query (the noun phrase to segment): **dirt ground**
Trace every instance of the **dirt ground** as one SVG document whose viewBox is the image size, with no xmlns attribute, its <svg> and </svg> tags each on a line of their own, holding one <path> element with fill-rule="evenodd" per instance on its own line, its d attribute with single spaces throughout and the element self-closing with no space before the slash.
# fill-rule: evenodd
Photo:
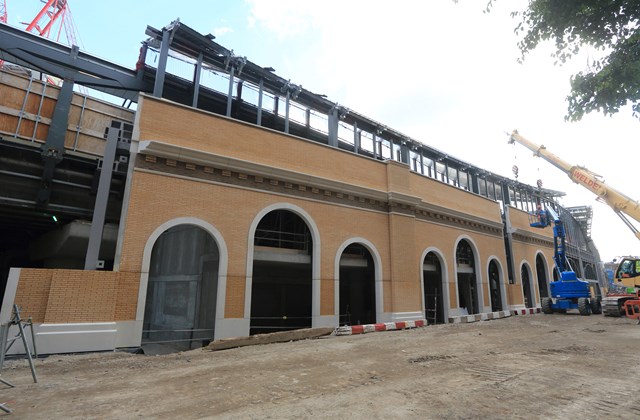
<svg viewBox="0 0 640 420">
<path fill-rule="evenodd" d="M 175 418 L 276 419 L 330 418 L 341 419 L 442 418 L 460 419 L 473 418 L 640 418 L 640 326 L 630 319 L 593 316 L 539 314 L 466 324 L 437 325 L 411 330 L 382 332 L 240 348 L 215 352 L 204 349 L 168 355 L 135 355 L 121 352 L 52 356 L 35 362 L 39 383 L 33 383 L 26 359 L 6 361 L 1 377 L 17 386 L 13 389 L 0 384 L 0 402 L 15 411 L 3 416 L 15 418 Z"/>
</svg>

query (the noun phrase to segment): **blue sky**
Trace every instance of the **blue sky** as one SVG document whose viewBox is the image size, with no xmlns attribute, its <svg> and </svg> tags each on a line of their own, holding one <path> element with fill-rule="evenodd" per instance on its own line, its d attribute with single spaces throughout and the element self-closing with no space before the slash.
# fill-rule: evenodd
<svg viewBox="0 0 640 420">
<path fill-rule="evenodd" d="M 417 140 L 501 175 L 510 176 L 512 164 L 520 167 L 519 180 L 533 185 L 541 178 L 545 187 L 567 192 L 562 205 L 593 205 L 593 237 L 604 261 L 625 254 L 640 254 L 640 243 L 605 204 L 596 203 L 592 194 L 569 180 L 566 175 L 519 146 L 508 146 L 506 133 L 516 128 L 527 138 L 547 148 L 570 163 L 582 165 L 604 176 L 606 183 L 636 199 L 640 198 L 632 157 L 639 153 L 638 122 L 627 107 L 612 118 L 593 113 L 577 124 L 564 122 L 570 74 L 585 68 L 588 58 L 598 53 L 588 49 L 563 68 L 553 64 L 550 45 L 543 46 L 527 57 L 523 65 L 516 62 L 519 55 L 513 30 L 517 22 L 510 17 L 510 11 L 526 8 L 527 0 L 498 1 L 489 15 L 483 12 L 486 1 L 462 0 L 455 4 L 452 0 L 400 0 L 393 2 L 378 0 L 305 0 L 132 1 L 114 0 L 106 2 L 68 0 L 84 51 L 129 67 L 134 67 L 147 24 L 159 29 L 177 18 L 199 32 L 217 34 L 216 42 L 260 65 L 274 67 L 278 75 L 391 127 Z M 31 20 L 42 6 L 38 0 L 6 0 L 10 24 Z"/>
</svg>

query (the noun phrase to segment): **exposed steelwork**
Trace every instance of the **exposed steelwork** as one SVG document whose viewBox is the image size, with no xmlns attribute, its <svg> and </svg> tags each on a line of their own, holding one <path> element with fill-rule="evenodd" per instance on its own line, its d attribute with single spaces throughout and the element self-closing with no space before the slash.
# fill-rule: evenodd
<svg viewBox="0 0 640 420">
<path fill-rule="evenodd" d="M 377 160 L 395 160 L 408 166 L 413 172 L 501 203 L 503 208 L 505 245 L 510 283 L 517 276 L 510 252 L 513 241 L 508 208 L 515 208 L 532 213 L 540 202 L 558 207 L 557 198 L 564 196 L 563 192 L 525 184 L 491 172 L 425 144 L 385 125 L 277 75 L 273 68 L 258 65 L 215 42 L 213 35 L 202 35 L 178 20 L 160 29 L 146 27 L 147 39 L 144 43 L 135 69 L 128 69 L 40 37 L 0 24 L 0 59 L 69 81 L 60 94 L 52 126 L 68 127 L 65 94 L 75 82 L 132 102 L 137 101 L 139 91 L 176 102 L 348 151 Z M 119 223 L 123 178 L 126 172 L 126 161 L 115 160 L 116 176 L 110 184 L 110 193 L 103 193 L 99 197 L 87 196 L 86 191 L 97 192 L 97 181 L 100 169 L 95 156 L 68 153 L 80 150 L 80 138 L 87 96 L 83 100 L 72 146 L 64 144 L 64 134 L 51 134 L 40 152 L 36 138 L 46 92 L 51 89 L 43 83 L 36 117 L 30 116 L 26 110 L 29 93 L 40 88 L 30 76 L 15 133 L 2 133 L 0 159 L 8 159 L 11 166 L 1 168 L 0 179 L 9 188 L 0 195 L 0 215 L 7 215 L 7 224 L 0 224 L 3 235 L 16 232 L 11 226 L 17 222 L 33 228 L 30 240 L 76 218 L 90 219 L 96 215 L 93 210 L 96 200 L 106 204 L 106 221 L 112 223 Z M 567 253 L 577 264 L 581 273 L 595 273 L 595 277 L 604 285 L 604 277 L 596 267 L 599 257 L 590 239 L 591 215 L 570 210 L 561 213 L 573 241 L 568 244 Z M 172 71 L 171 65 L 175 60 L 190 68 L 187 72 Z M 44 153 L 50 163 L 42 164 L 40 153 Z M 61 220 L 52 223 L 52 218 L 59 211 Z M 27 127 L 32 130 L 26 136 L 23 130 Z M 157 65 L 150 65 L 154 58 L 158 58 Z M 95 266 L 95 257 L 91 258 L 90 266 Z M 204 81 L 213 76 L 215 83 Z"/>
</svg>

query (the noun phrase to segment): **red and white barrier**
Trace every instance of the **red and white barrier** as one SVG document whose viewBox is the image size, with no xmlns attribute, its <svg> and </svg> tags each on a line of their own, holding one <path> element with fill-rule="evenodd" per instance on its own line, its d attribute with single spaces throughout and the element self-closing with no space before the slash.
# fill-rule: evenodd
<svg viewBox="0 0 640 420">
<path fill-rule="evenodd" d="M 382 323 L 359 325 L 338 327 L 335 331 L 335 335 L 352 335 L 383 331 L 400 330 L 426 326 L 427 324 L 426 320 L 422 319 L 423 320 L 406 321 L 398 322 Z"/>
</svg>

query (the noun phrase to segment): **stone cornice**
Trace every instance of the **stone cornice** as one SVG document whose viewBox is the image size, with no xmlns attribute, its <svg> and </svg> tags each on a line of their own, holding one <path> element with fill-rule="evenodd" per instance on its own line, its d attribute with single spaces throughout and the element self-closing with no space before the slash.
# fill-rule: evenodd
<svg viewBox="0 0 640 420">
<path fill-rule="evenodd" d="M 260 164 L 154 141 L 141 141 L 138 145 L 138 157 L 135 165 L 137 169 L 224 184 L 310 199 L 374 211 L 406 215 L 421 220 L 479 232 L 496 236 L 502 236 L 503 224 L 426 202 L 418 197 L 402 193 L 381 191 L 326 179 L 285 169 L 276 168 Z"/>
<path fill-rule="evenodd" d="M 517 241 L 531 244 L 535 244 L 553 249 L 554 247 L 554 243 L 553 239 L 546 236 L 540 235 L 529 231 L 515 228 L 512 234 L 512 238 Z"/>
<path fill-rule="evenodd" d="M 250 175 L 283 180 L 304 185 L 312 185 L 317 188 L 340 191 L 344 193 L 380 201 L 387 201 L 387 192 L 326 179 L 307 174 L 234 158 L 222 156 L 197 150 L 154 141 L 139 141 L 139 153 L 152 155 L 169 159 L 182 160 L 208 167 L 212 167 L 244 173 Z"/>
</svg>

